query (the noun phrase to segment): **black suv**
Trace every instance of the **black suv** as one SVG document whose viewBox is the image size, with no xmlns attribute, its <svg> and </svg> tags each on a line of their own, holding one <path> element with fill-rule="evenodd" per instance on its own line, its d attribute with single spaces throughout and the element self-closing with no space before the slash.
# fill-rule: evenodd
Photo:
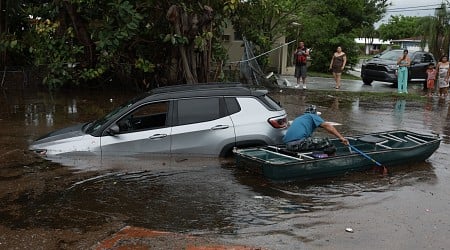
<svg viewBox="0 0 450 250">
<path fill-rule="evenodd" d="M 370 84 L 374 81 L 391 82 L 396 88 L 397 84 L 397 59 L 403 54 L 403 50 L 399 49 L 389 50 L 375 56 L 364 63 L 363 64 L 361 70 L 361 77 L 365 85 L 366 84 Z M 427 78 L 426 69 L 430 63 L 434 63 L 436 66 L 436 61 L 434 57 L 431 53 L 422 51 L 416 51 L 408 53 L 411 59 L 411 65 L 408 70 L 408 82 L 418 82 L 425 83 Z"/>
</svg>

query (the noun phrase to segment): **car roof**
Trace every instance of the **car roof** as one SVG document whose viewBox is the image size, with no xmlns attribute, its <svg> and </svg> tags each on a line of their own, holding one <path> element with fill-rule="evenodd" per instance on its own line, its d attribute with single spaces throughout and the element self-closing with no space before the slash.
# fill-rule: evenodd
<svg viewBox="0 0 450 250">
<path fill-rule="evenodd" d="M 408 50 L 409 53 L 422 53 L 431 54 L 430 52 L 418 50 Z M 393 49 L 391 50 L 388 51 L 400 51 L 402 52 L 406 49 Z"/>
<path fill-rule="evenodd" d="M 243 85 L 245 84 L 232 82 L 230 83 L 213 83 L 191 84 L 176 85 L 158 88 L 154 89 L 149 92 L 150 95 L 146 98 L 145 97 L 146 101 L 151 100 L 169 99 L 184 98 L 195 97 L 218 96 L 259 96 L 267 94 L 267 90 L 257 86 Z"/>
</svg>

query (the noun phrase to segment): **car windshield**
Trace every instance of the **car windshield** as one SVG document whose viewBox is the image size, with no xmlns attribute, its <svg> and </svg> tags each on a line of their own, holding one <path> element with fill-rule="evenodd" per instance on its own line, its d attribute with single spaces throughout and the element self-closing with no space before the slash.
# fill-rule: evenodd
<svg viewBox="0 0 450 250">
<path fill-rule="evenodd" d="M 88 124 L 85 131 L 86 133 L 90 134 L 94 132 L 103 126 L 110 118 L 119 113 L 123 110 L 128 108 L 138 101 L 148 96 L 148 94 L 144 94 L 137 97 L 123 104 L 109 113 L 103 117 Z"/>
<path fill-rule="evenodd" d="M 396 61 L 403 53 L 403 51 L 401 50 L 390 50 L 392 51 L 387 51 L 387 52 L 380 55 L 379 58 L 382 59 L 392 61 Z"/>
</svg>

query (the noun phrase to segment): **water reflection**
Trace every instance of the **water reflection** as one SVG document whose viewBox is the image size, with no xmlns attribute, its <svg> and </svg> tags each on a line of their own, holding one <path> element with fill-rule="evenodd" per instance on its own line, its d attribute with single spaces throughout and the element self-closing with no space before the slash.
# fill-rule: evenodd
<svg viewBox="0 0 450 250">
<path fill-rule="evenodd" d="M 70 102 L 69 104 L 68 102 L 67 108 L 67 112 L 70 117 L 71 115 L 71 118 L 77 118 L 78 116 L 77 100 L 76 99 L 72 99 Z"/>
<path fill-rule="evenodd" d="M 406 100 L 397 100 L 394 107 L 394 115 L 396 119 L 396 122 L 397 126 L 401 126 L 403 121 L 403 115 L 405 111 L 406 105 Z"/>
<path fill-rule="evenodd" d="M 444 134 L 443 139 L 444 143 L 450 144 L 450 105 L 448 105 L 446 119 L 444 121 L 444 125 L 443 130 Z"/>
<path fill-rule="evenodd" d="M 252 186 L 254 191 L 263 195 L 285 199 L 298 202 L 296 205 L 302 208 L 299 212 L 312 212 L 323 209 L 334 210 L 342 206 L 339 197 L 358 197 L 363 196 L 367 193 L 392 191 L 401 187 L 425 183 L 432 185 L 437 184 L 437 178 L 433 170 L 433 165 L 429 162 L 422 162 L 413 164 L 394 166 L 388 166 L 389 172 L 388 176 L 381 176 L 378 171 L 369 171 L 352 173 L 345 176 L 305 181 L 276 182 L 266 181 L 261 185 L 257 185 L 254 180 L 254 175 L 242 173 L 241 170 L 237 170 L 236 177 L 241 183 L 248 186 Z"/>
</svg>

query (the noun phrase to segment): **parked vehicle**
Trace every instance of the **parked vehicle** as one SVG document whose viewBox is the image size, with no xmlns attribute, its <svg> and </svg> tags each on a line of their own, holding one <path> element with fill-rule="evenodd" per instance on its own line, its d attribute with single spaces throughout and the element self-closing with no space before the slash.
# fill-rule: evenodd
<svg viewBox="0 0 450 250">
<path fill-rule="evenodd" d="M 71 153 L 92 153 L 104 156 L 113 155 L 126 155 L 154 153 L 191 154 L 225 156 L 232 152 L 233 146 L 246 147 L 250 146 L 282 143 L 282 138 L 287 127 L 287 116 L 285 110 L 275 101 L 267 95 L 268 91 L 260 89 L 251 89 L 240 84 L 233 84 L 217 83 L 213 84 L 183 85 L 159 88 L 135 98 L 114 110 L 102 118 L 92 122 L 78 125 L 52 132 L 34 141 L 29 148 L 34 151 L 43 155 L 55 155 Z"/>
<path fill-rule="evenodd" d="M 403 50 L 399 49 L 389 50 L 375 56 L 363 64 L 361 70 L 361 77 L 365 85 L 366 84 L 370 84 L 374 81 L 391 82 L 396 88 L 397 84 L 397 70 L 398 72 L 397 59 L 403 54 Z M 409 53 L 411 60 L 411 65 L 408 70 L 408 82 L 419 82 L 425 84 L 426 82 L 426 69 L 430 63 L 434 63 L 436 66 L 436 61 L 434 57 L 431 53 L 422 51 L 413 51 Z"/>
</svg>

